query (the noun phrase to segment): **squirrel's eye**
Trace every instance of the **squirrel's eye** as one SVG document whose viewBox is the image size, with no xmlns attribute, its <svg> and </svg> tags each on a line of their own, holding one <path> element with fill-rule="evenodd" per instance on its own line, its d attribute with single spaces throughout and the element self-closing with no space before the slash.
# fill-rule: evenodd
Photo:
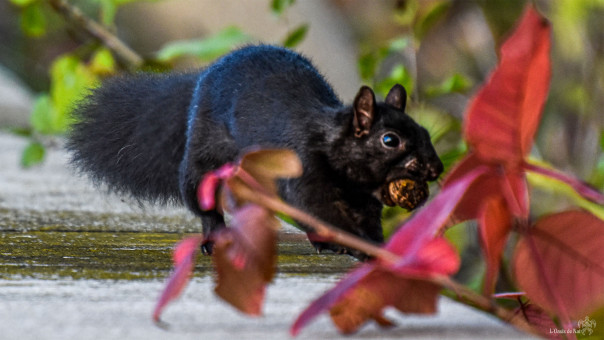
<svg viewBox="0 0 604 340">
<path fill-rule="evenodd" d="M 381 141 L 384 146 L 388 148 L 397 148 L 400 146 L 401 142 L 400 137 L 394 133 L 390 132 L 391 133 L 387 133 L 382 136 Z"/>
</svg>

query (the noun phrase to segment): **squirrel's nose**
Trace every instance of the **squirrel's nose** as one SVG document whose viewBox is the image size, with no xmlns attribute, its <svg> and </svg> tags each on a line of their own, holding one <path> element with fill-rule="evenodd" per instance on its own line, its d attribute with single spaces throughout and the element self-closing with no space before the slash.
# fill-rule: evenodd
<svg viewBox="0 0 604 340">
<path fill-rule="evenodd" d="M 444 167 L 442 163 L 438 157 L 434 159 L 427 162 L 421 161 L 416 157 L 412 157 L 407 159 L 403 162 L 402 167 L 411 174 L 427 181 L 432 181 L 437 179 L 443 171 Z"/>
<path fill-rule="evenodd" d="M 437 157 L 437 159 L 429 163 L 427 163 L 426 168 L 426 176 L 425 176 L 428 181 L 433 181 L 437 179 L 444 170 L 444 166 L 442 162 Z"/>
</svg>

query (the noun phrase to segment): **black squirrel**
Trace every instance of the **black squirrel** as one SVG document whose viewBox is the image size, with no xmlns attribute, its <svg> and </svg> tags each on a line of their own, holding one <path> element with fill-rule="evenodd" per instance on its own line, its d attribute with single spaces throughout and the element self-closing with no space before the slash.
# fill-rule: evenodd
<svg viewBox="0 0 604 340">
<path fill-rule="evenodd" d="M 150 74 L 144 73 L 110 78 L 77 105 L 74 111 L 75 123 L 68 137 L 67 148 L 72 152 L 72 162 L 96 182 L 104 182 L 115 191 L 129 194 L 139 199 L 163 203 L 184 203 L 192 212 L 201 217 L 204 236 L 224 225 L 223 217 L 215 211 L 201 211 L 196 198 L 196 187 L 205 173 L 235 159 L 250 146 L 289 148 L 295 151 L 302 161 L 304 174 L 299 178 L 282 181 L 279 186 L 280 195 L 286 201 L 332 224 L 361 237 L 379 243 L 383 242 L 381 219 L 382 204 L 375 192 L 389 181 L 403 177 L 423 181 L 435 180 L 444 168 L 432 145 L 427 131 L 404 113 L 407 94 L 402 86 L 396 85 L 389 92 L 384 103 L 378 103 L 370 87 L 361 87 L 352 105 L 344 106 L 330 86 L 308 59 L 288 49 L 267 45 L 243 47 L 221 58 L 205 69 L 191 73 Z M 317 249 L 329 249 L 364 258 L 364 254 L 332 244 L 315 242 Z M 211 253 L 211 242 L 203 249 Z"/>
</svg>

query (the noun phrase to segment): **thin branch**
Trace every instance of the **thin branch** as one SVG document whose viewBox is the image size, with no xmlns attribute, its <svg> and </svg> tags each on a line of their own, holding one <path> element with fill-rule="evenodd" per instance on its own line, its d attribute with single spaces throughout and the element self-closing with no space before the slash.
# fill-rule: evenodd
<svg viewBox="0 0 604 340">
<path fill-rule="evenodd" d="M 318 235 L 341 245 L 359 250 L 378 259 L 386 266 L 390 265 L 394 266 L 402 261 L 402 257 L 386 249 L 337 228 L 301 210 L 294 207 L 283 201 L 274 193 L 264 188 L 255 178 L 241 168 L 237 175 L 228 179 L 226 184 L 230 191 L 239 199 L 259 205 L 275 213 L 283 213 L 314 229 Z M 413 277 L 416 279 L 428 281 L 453 291 L 457 297 L 457 301 L 491 314 L 527 333 L 542 336 L 524 318 L 520 318 L 513 312 L 496 304 L 493 300 L 481 295 L 443 275 L 436 275 L 432 277 Z"/>
<path fill-rule="evenodd" d="M 394 264 L 400 261 L 401 257 L 383 248 L 377 246 L 346 232 L 342 231 L 337 228 L 314 217 L 301 210 L 291 206 L 274 196 L 259 192 L 254 192 L 250 190 L 251 195 L 245 195 L 245 198 L 251 202 L 262 206 L 274 212 L 283 213 L 299 221 L 312 227 L 319 235 L 339 244 L 362 251 L 371 256 L 378 258 L 386 263 Z M 517 328 L 530 334 L 541 336 L 541 334 L 530 325 L 525 319 L 517 317 L 513 312 L 496 304 L 490 299 L 473 291 L 445 276 L 439 276 L 431 278 L 418 278 L 435 283 L 448 289 L 454 292 L 458 297 L 457 301 L 473 307 L 493 315 L 509 323 Z M 240 187 L 237 194 L 248 193 L 242 191 Z"/>
<path fill-rule="evenodd" d="M 517 317 L 515 313 L 494 303 L 491 299 L 479 294 L 446 276 L 432 278 L 432 281 L 450 290 L 455 293 L 457 297 L 455 300 L 483 311 L 495 316 L 504 321 L 525 332 L 541 337 L 543 336 L 522 317 Z"/>
<path fill-rule="evenodd" d="M 396 263 L 400 258 L 396 255 L 374 244 L 368 242 L 318 219 L 311 215 L 284 202 L 275 195 L 265 190 L 256 181 L 252 176 L 247 175 L 245 171 L 240 171 L 237 176 L 228 180 L 228 186 L 233 193 L 238 197 L 249 202 L 257 204 L 270 210 L 274 213 L 283 213 L 314 229 L 314 232 L 321 237 L 345 246 L 359 250 L 369 255 L 379 259 L 387 263 Z"/>
<path fill-rule="evenodd" d="M 128 69 L 135 69 L 140 67 L 143 63 L 144 59 L 113 34 L 104 27 L 92 19 L 88 17 L 78 8 L 70 4 L 64 0 L 48 0 L 52 8 L 59 13 L 70 23 L 78 26 L 113 52 L 117 56 L 119 60 L 123 62 Z"/>
</svg>

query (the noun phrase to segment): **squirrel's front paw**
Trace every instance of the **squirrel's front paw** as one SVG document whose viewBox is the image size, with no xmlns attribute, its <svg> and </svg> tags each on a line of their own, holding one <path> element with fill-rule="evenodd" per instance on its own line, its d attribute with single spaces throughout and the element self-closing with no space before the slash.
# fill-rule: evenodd
<svg viewBox="0 0 604 340">
<path fill-rule="evenodd" d="M 210 256 L 213 254 L 213 250 L 214 242 L 210 240 L 207 239 L 203 241 L 203 242 L 201 245 L 201 251 L 203 255 L 207 255 Z"/>
<path fill-rule="evenodd" d="M 316 250 L 318 254 L 321 254 L 324 250 L 328 250 L 332 251 L 337 254 L 347 254 L 352 256 L 356 258 L 361 261 L 366 261 L 370 259 L 368 255 L 358 250 L 354 249 L 347 248 L 336 244 L 323 242 L 312 242 L 312 244 Z"/>
</svg>

